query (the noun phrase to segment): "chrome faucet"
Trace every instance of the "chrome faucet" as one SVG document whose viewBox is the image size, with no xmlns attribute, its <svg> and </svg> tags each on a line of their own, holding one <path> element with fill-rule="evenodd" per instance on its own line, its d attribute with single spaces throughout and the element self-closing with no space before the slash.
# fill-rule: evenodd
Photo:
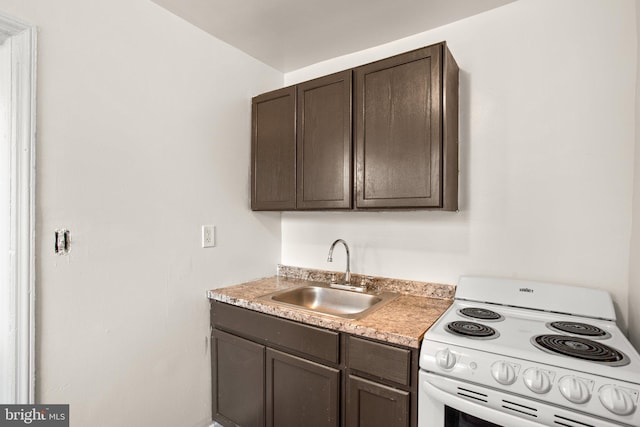
<svg viewBox="0 0 640 427">
<path fill-rule="evenodd" d="M 344 279 L 342 284 L 331 283 L 331 286 L 338 287 L 342 287 L 351 290 L 363 291 L 361 287 L 354 286 L 350 284 L 351 280 L 350 263 L 350 253 L 349 248 L 346 242 L 342 239 L 337 239 L 332 243 L 328 253 L 327 262 L 333 262 L 333 251 L 337 243 L 341 243 L 344 245 L 346 252 L 346 270 Z"/>
</svg>

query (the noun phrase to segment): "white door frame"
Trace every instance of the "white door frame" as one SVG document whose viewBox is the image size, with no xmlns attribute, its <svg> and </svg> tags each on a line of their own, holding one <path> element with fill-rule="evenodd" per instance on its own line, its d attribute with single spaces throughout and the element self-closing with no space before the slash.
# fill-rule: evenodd
<svg viewBox="0 0 640 427">
<path fill-rule="evenodd" d="M 4 403 L 29 404 L 35 403 L 35 169 L 36 105 L 36 27 L 4 15 L 0 12 L 0 43 L 10 43 L 11 53 L 11 90 L 10 113 L 11 175 L 10 244 L 10 289 L 12 293 L 10 313 L 13 334 L 10 340 L 15 358 L 15 371 L 11 378 L 13 401 Z"/>
</svg>

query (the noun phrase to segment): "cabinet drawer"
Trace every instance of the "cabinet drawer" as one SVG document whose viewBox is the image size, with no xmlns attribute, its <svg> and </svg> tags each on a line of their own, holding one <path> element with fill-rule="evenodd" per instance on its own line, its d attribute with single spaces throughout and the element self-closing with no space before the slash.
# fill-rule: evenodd
<svg viewBox="0 0 640 427">
<path fill-rule="evenodd" d="M 339 333 L 275 317 L 219 302 L 213 300 L 212 304 L 211 319 L 212 323 L 216 328 L 228 331 L 251 339 L 255 341 L 266 345 L 283 348 L 324 361 L 335 364 L 339 364 Z"/>
<path fill-rule="evenodd" d="M 403 385 L 410 386 L 411 355 L 411 351 L 407 349 L 403 349 L 383 344 L 354 337 L 349 337 L 348 344 L 348 367 L 352 369 Z"/>
</svg>

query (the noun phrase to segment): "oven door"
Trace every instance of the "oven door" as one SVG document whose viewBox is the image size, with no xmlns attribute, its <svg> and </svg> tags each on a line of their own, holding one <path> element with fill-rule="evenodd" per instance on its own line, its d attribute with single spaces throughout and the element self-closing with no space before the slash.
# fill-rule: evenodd
<svg viewBox="0 0 640 427">
<path fill-rule="evenodd" d="M 461 382 L 429 373 L 421 370 L 419 375 L 420 379 L 418 422 L 418 427 L 510 427 L 514 426 L 525 427 L 539 427 L 545 425 L 538 422 L 526 419 L 494 409 L 461 397 L 447 390 L 460 387 L 464 388 L 465 384 Z"/>
</svg>

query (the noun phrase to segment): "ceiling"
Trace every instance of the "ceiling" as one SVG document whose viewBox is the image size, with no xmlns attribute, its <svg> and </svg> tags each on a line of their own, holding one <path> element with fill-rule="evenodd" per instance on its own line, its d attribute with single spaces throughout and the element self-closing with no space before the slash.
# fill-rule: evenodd
<svg viewBox="0 0 640 427">
<path fill-rule="evenodd" d="M 207 32 L 280 71 L 287 72 L 325 60 L 372 47 L 441 26 L 510 3 L 515 0 L 152 0 L 156 3 Z"/>
</svg>

